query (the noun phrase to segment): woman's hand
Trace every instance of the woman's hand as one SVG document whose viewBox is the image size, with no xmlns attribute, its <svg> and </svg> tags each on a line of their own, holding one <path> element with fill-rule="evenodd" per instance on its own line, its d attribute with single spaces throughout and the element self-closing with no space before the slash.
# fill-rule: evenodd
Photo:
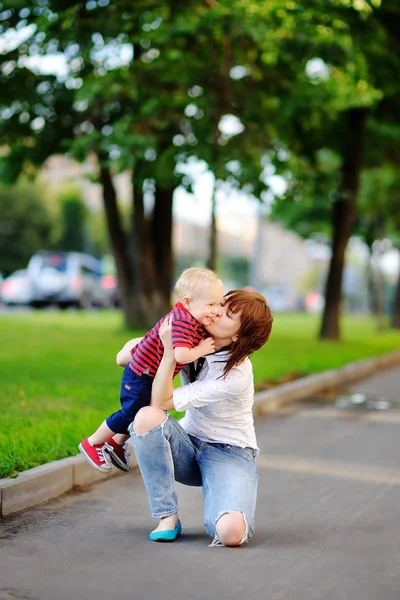
<svg viewBox="0 0 400 600">
<path fill-rule="evenodd" d="M 172 318 L 165 318 L 159 329 L 159 336 L 164 346 L 163 356 L 155 376 L 152 387 L 151 405 L 167 410 L 173 408 L 173 376 L 176 364 L 174 353 L 172 346 Z"/>
<path fill-rule="evenodd" d="M 165 318 L 159 329 L 159 336 L 163 344 L 164 348 L 164 352 L 168 354 L 173 353 L 172 340 L 172 316 L 170 316 Z"/>
</svg>

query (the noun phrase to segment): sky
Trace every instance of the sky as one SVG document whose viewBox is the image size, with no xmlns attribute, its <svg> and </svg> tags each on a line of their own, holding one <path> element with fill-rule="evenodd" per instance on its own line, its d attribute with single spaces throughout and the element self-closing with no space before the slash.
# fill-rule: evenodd
<svg viewBox="0 0 400 600">
<path fill-rule="evenodd" d="M 199 161 L 193 161 L 190 167 L 186 169 L 196 181 L 193 187 L 194 195 L 189 194 L 182 188 L 176 189 L 174 200 L 174 208 L 175 214 L 190 222 L 206 225 L 210 222 L 212 193 L 214 184 L 214 175 L 209 170 L 205 170 L 205 164 Z M 218 190 L 217 195 L 217 216 L 220 220 L 220 226 L 223 227 L 224 222 L 232 221 L 232 225 L 237 222 L 236 226 L 240 232 L 240 225 L 243 218 L 257 217 L 260 207 L 260 203 L 254 196 L 232 189 L 227 191 Z M 268 183 L 276 194 L 282 193 L 285 188 L 285 183 L 280 177 L 272 176 L 268 178 Z"/>
</svg>

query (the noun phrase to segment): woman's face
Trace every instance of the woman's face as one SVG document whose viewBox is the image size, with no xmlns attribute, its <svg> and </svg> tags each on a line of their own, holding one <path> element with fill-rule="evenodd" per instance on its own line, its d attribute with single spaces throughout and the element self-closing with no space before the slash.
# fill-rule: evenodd
<svg viewBox="0 0 400 600">
<path fill-rule="evenodd" d="M 226 298 L 224 298 L 220 306 L 219 312 L 213 323 L 206 326 L 206 330 L 215 338 L 229 338 L 233 341 L 235 341 L 239 332 L 241 323 L 241 314 L 238 312 L 233 314 L 229 309 L 229 304 Z"/>
</svg>

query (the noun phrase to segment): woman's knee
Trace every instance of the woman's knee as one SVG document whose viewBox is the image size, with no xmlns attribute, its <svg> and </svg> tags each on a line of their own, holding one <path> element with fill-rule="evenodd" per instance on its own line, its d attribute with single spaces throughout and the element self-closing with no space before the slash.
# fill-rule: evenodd
<svg viewBox="0 0 400 600">
<path fill-rule="evenodd" d="M 231 511 L 221 516 L 216 525 L 216 532 L 221 542 L 226 546 L 238 546 L 246 540 L 247 532 L 247 525 L 243 513 L 236 511 Z"/>
<path fill-rule="evenodd" d="M 140 409 L 136 415 L 133 424 L 133 430 L 136 435 L 140 435 L 157 427 L 166 419 L 166 414 L 162 409 L 155 407 L 151 406 L 147 406 Z"/>
</svg>

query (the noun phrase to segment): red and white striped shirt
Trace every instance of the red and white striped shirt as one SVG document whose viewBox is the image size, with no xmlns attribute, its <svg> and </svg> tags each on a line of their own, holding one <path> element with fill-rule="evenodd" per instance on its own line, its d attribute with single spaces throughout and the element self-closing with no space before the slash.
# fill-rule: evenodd
<svg viewBox="0 0 400 600">
<path fill-rule="evenodd" d="M 145 336 L 131 351 L 132 358 L 130 364 L 130 368 L 138 375 L 145 373 L 152 377 L 154 377 L 161 361 L 164 350 L 163 345 L 158 335 L 160 327 L 164 319 L 172 315 L 172 343 L 174 349 L 178 347 L 194 348 L 199 344 L 201 340 L 208 336 L 204 328 L 190 313 L 183 305 L 179 302 L 174 305 L 173 310 L 160 320 L 156 324 Z M 183 365 L 177 363 L 174 373 L 174 377 L 182 369 Z"/>
</svg>

